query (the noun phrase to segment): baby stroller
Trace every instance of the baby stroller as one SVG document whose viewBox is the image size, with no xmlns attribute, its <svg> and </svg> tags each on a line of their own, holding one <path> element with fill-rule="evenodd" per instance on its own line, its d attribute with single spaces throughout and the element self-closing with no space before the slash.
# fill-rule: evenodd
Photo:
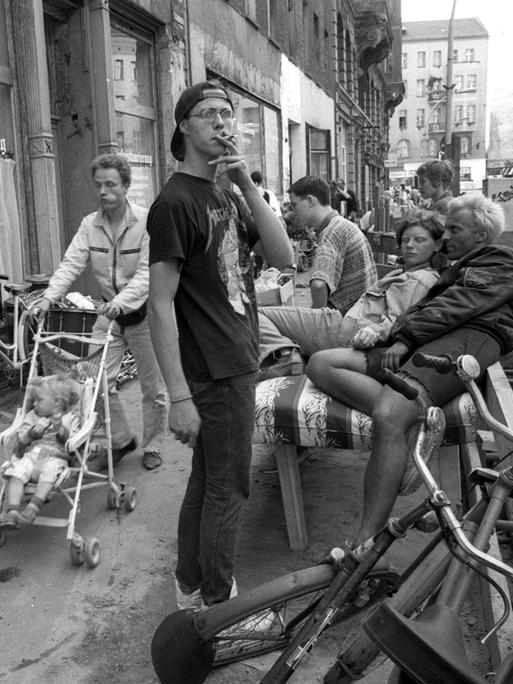
<svg viewBox="0 0 513 684">
<path fill-rule="evenodd" d="M 85 539 L 76 531 L 76 519 L 80 509 L 81 494 L 84 490 L 106 486 L 107 490 L 107 505 L 109 509 L 120 509 L 123 505 L 129 513 L 135 509 L 137 502 L 136 488 L 114 483 L 107 376 L 105 366 L 108 347 L 113 338 L 111 323 L 104 339 L 94 337 L 92 333 L 49 332 L 44 330 L 41 322 L 34 337 L 34 348 L 27 382 L 38 375 L 65 374 L 78 384 L 80 398 L 74 409 L 77 413 L 80 423 L 79 432 L 67 440 L 65 448 L 70 457 L 68 466 L 58 477 L 48 501 L 58 494 L 63 496 L 71 507 L 68 516 L 61 518 L 38 515 L 33 524 L 37 526 L 66 528 L 66 538 L 70 545 L 70 556 L 73 564 L 80 567 L 85 561 L 90 568 L 96 567 L 100 559 L 100 544 L 96 537 Z M 0 512 L 3 508 L 7 484 L 6 471 L 17 457 L 13 453 L 18 431 L 31 407 L 30 394 L 26 391 L 22 406 L 17 412 L 12 425 L 0 434 L 0 456 L 11 458 L 0 466 Z M 107 474 L 95 472 L 88 468 L 88 460 L 93 450 L 93 439 L 102 441 L 107 452 Z M 36 486 L 29 481 L 25 487 L 25 496 L 31 496 Z M 6 542 L 6 531 L 0 528 L 0 547 Z"/>
</svg>

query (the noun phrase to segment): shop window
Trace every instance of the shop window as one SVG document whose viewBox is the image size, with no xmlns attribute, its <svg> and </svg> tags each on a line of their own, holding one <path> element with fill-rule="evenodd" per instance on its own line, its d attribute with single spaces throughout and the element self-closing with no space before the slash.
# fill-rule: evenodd
<svg viewBox="0 0 513 684">
<path fill-rule="evenodd" d="M 225 84 L 234 108 L 233 132 L 237 137 L 237 143 L 240 147 L 246 159 L 250 172 L 258 170 L 263 174 L 265 184 L 280 197 L 282 193 L 281 168 L 281 137 L 278 112 L 260 101 L 249 97 L 226 84 Z M 217 78 L 216 74 L 207 72 L 207 78 Z"/>
<path fill-rule="evenodd" d="M 119 152 L 126 155 L 132 166 L 132 179 L 129 196 L 132 201 L 143 206 L 150 206 L 156 194 L 157 186 L 156 167 L 155 118 L 154 54 L 152 36 L 142 32 L 135 32 L 126 28 L 120 23 L 111 21 L 111 44 L 114 74 L 114 90 L 116 121 L 116 140 Z M 123 76 L 126 72 L 127 78 L 117 78 L 117 73 Z"/>
<path fill-rule="evenodd" d="M 307 145 L 308 157 L 307 161 L 308 169 L 308 174 L 320 177 L 326 181 L 330 179 L 330 131 L 325 129 L 318 129 L 307 125 Z"/>
</svg>

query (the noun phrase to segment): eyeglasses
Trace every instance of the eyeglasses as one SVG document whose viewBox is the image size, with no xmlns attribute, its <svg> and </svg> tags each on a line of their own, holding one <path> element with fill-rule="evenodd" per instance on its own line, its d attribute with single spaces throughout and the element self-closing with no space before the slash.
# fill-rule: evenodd
<svg viewBox="0 0 513 684">
<path fill-rule="evenodd" d="M 213 122 L 218 115 L 220 116 L 223 121 L 226 121 L 233 118 L 234 115 L 232 110 L 228 108 L 218 110 L 212 107 L 203 109 L 200 113 L 196 114 L 189 114 L 186 118 L 194 117 L 203 119 L 209 122 Z"/>
</svg>

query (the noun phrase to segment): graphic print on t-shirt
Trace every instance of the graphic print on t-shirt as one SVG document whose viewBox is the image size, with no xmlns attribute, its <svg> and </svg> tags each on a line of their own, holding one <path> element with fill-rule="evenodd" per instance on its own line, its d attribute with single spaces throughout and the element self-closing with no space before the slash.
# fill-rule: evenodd
<svg viewBox="0 0 513 684">
<path fill-rule="evenodd" d="M 245 281 L 248 276 L 249 268 L 241 267 L 240 258 L 240 244 L 237 225 L 237 214 L 235 206 L 216 208 L 207 207 L 207 212 L 210 228 L 210 233 L 207 250 L 212 242 L 212 236 L 219 231 L 220 237 L 217 258 L 218 271 L 221 279 L 226 288 L 229 301 L 236 313 L 245 316 L 246 312 L 244 304 L 248 304 L 249 300 Z"/>
</svg>

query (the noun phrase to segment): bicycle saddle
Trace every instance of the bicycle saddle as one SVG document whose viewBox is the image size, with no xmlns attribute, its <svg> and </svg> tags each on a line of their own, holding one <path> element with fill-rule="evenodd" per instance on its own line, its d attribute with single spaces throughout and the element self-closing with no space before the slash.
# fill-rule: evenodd
<svg viewBox="0 0 513 684">
<path fill-rule="evenodd" d="M 15 295 L 17 294 L 21 294 L 25 292 L 29 291 L 32 286 L 30 282 L 23 282 L 21 283 L 11 283 L 7 285 L 4 285 L 4 289 L 11 294 Z"/>
<path fill-rule="evenodd" d="M 427 682 L 443 682 L 447 684 L 486 684 L 486 680 L 478 673 L 468 659 L 465 651 L 460 622 L 456 613 L 446 605 L 437 605 L 429 606 L 416 621 L 406 618 L 386 604 L 380 604 L 369 616 L 363 625 L 365 630 L 382 648 L 399 667 L 416 681 Z"/>
</svg>

